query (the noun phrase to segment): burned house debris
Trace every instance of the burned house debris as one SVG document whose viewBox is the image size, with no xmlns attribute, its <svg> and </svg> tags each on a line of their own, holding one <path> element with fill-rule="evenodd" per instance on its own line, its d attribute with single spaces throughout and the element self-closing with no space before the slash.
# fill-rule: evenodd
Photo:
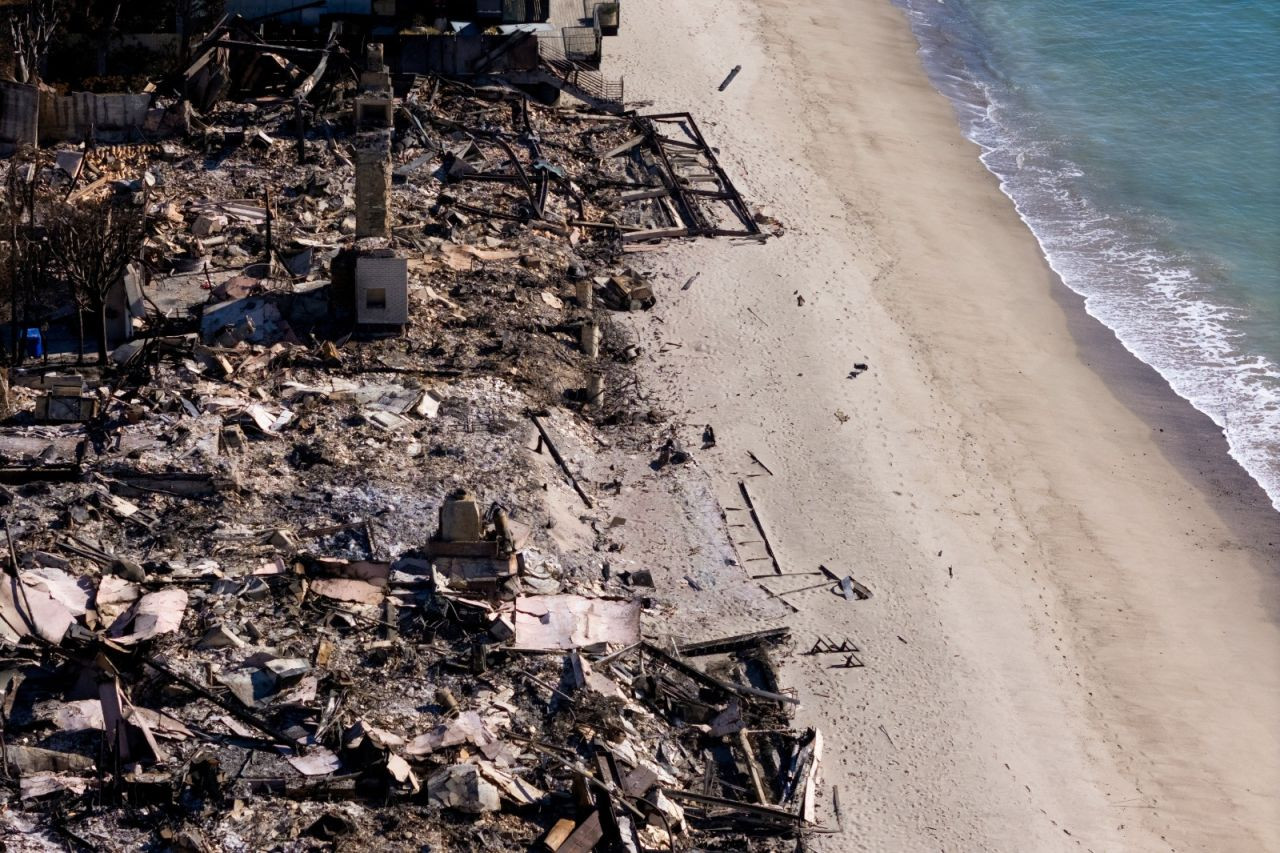
<svg viewBox="0 0 1280 853">
<path fill-rule="evenodd" d="M 16 192 L 6 207 L 7 262 L 39 245 L 51 204 L 96 204 L 140 212 L 145 234 L 108 303 L 111 356 L 90 367 L 72 345 L 33 357 L 19 346 L 18 328 L 76 324 L 8 281 L 14 312 L 0 428 L 0 641 L 6 649 L 0 676 L 0 833 L 24 833 L 32 848 L 264 849 L 275 845 L 520 850 L 789 849 L 819 825 L 816 805 L 822 734 L 793 728 L 796 697 L 779 683 L 775 662 L 795 645 L 786 627 L 726 638 L 673 636 L 663 627 L 661 595 L 647 569 L 601 575 L 611 521 L 596 455 L 613 446 L 648 452 L 663 419 L 626 391 L 639 349 L 616 312 L 645 311 L 664 291 L 640 269 L 636 253 L 676 238 L 769 236 L 723 170 L 693 118 L 546 105 L 519 88 L 425 74 L 406 81 L 388 71 L 377 48 L 354 54 L 334 35 L 309 48 L 264 43 L 242 20 L 227 19 L 201 40 L 180 77 L 189 133 L 127 145 L 21 149 L 0 165 Z M 45 259 L 43 287 L 66 281 L 55 257 Z M 368 63 L 352 80 L 353 54 Z"/>
</svg>

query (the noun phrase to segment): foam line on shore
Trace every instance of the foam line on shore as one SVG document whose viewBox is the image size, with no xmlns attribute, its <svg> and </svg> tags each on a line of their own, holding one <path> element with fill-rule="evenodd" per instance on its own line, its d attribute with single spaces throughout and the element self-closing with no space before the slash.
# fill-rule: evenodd
<svg viewBox="0 0 1280 853">
<path fill-rule="evenodd" d="M 1256 350 L 1239 330 L 1245 318 L 1240 310 L 1216 300 L 1209 282 L 1216 273 L 1213 262 L 1162 244 L 1157 228 L 1141 220 L 1141 211 L 1124 216 L 1101 208 L 1078 189 L 1083 168 L 1058 154 L 1045 142 L 1021 137 L 1001 102 L 999 87 L 1010 86 L 984 58 L 985 49 L 976 43 L 976 27 L 963 21 L 963 10 L 951 7 L 942 12 L 926 4 L 895 0 L 906 13 L 920 47 L 922 63 L 935 87 L 953 103 L 963 133 L 982 150 L 978 159 L 993 174 L 1062 283 L 1083 298 L 1086 311 L 1110 330 L 1130 354 L 1154 369 L 1175 393 L 1210 418 L 1225 436 L 1231 457 L 1265 490 L 1273 507 L 1280 511 L 1280 365 Z"/>
</svg>

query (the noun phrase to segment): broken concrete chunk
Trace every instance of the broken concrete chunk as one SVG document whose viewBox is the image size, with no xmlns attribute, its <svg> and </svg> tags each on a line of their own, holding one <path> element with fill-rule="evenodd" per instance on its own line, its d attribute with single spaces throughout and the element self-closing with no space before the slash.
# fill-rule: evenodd
<svg viewBox="0 0 1280 853">
<path fill-rule="evenodd" d="M 300 543 L 298 537 L 291 531 L 283 529 L 276 529 L 267 534 L 264 538 L 264 543 L 288 552 L 296 552 L 300 547 Z"/>
<path fill-rule="evenodd" d="M 508 557 L 495 559 L 480 557 L 435 557 L 434 565 L 438 578 L 446 579 L 450 587 L 460 590 L 492 590 L 505 579 L 513 577 L 517 574 L 518 562 L 514 554 Z M 495 547 L 496 543 L 483 543 L 491 549 Z"/>
<path fill-rule="evenodd" d="M 244 449 L 246 440 L 243 432 L 238 425 L 232 424 L 222 428 L 219 437 L 221 445 L 221 449 L 225 452 L 237 452 Z"/>
<path fill-rule="evenodd" d="M 388 750 L 404 746 L 405 740 L 401 736 L 369 724 L 362 720 L 357 720 L 343 735 L 343 744 L 346 749 L 353 749 L 358 747 L 367 740 L 377 748 L 383 750 Z"/>
<path fill-rule="evenodd" d="M 427 779 L 428 801 L 435 806 L 473 814 L 497 811 L 500 807 L 499 791 L 497 787 L 482 776 L 478 768 L 471 764 L 454 764 L 442 768 Z"/>
<path fill-rule="evenodd" d="M 245 641 L 238 636 L 228 625 L 221 623 L 210 628 L 198 644 L 196 648 L 207 649 L 230 648 L 237 648 L 245 645 Z"/>
<path fill-rule="evenodd" d="M 260 404 L 254 404 L 246 408 L 245 414 L 262 432 L 269 433 L 279 432 L 293 420 L 293 412 L 286 408 L 281 407 L 278 412 L 269 411 L 267 407 Z"/>
<path fill-rule="evenodd" d="M 423 390 L 416 388 L 405 388 L 393 385 L 388 385 L 383 389 L 369 389 L 372 393 L 356 393 L 342 395 L 351 397 L 357 400 L 367 400 L 367 408 L 399 415 L 404 415 L 414 411 L 421 401 L 424 395 Z"/>
<path fill-rule="evenodd" d="M 196 218 L 191 227 L 191 234 L 198 238 L 208 237 L 221 232 L 229 224 L 226 216 L 206 214 L 201 214 Z"/>
<path fill-rule="evenodd" d="M 515 635 L 515 630 L 513 621 L 508 616 L 497 616 L 489 623 L 489 633 L 496 639 L 500 641 L 504 641 L 512 639 Z"/>
<path fill-rule="evenodd" d="M 108 493 L 97 495 L 99 502 L 102 507 L 120 518 L 129 518 L 135 515 L 140 511 L 140 507 L 132 502 Z"/>
<path fill-rule="evenodd" d="M 366 416 L 371 424 L 387 432 L 393 432 L 407 429 L 412 426 L 412 421 L 390 412 L 376 411 L 368 411 Z"/>
<path fill-rule="evenodd" d="M 655 299 L 652 287 L 646 282 L 634 275 L 610 276 L 604 286 L 603 296 L 606 303 L 615 310 L 628 311 L 645 310 L 653 306 Z"/>
<path fill-rule="evenodd" d="M 302 678 L 311 668 L 310 664 L 305 659 L 295 658 L 278 658 L 266 662 L 263 666 L 274 678 L 279 686 L 287 685 L 295 682 Z"/>
<path fill-rule="evenodd" d="M 676 803 L 664 795 L 663 791 L 659 790 L 654 792 L 652 797 L 647 798 L 665 818 L 665 822 L 655 814 L 651 818 L 653 825 L 668 828 L 673 832 L 681 832 L 685 831 L 684 818 L 684 810 Z"/>
<path fill-rule="evenodd" d="M 388 757 L 387 764 L 387 769 L 391 776 L 399 783 L 403 784 L 408 783 L 416 794 L 420 789 L 420 782 L 404 758 L 393 754 Z"/>
<path fill-rule="evenodd" d="M 318 692 L 319 680 L 316 676 L 307 675 L 302 677 L 285 692 L 279 694 L 279 701 L 284 704 L 309 705 L 315 701 Z"/>
<path fill-rule="evenodd" d="M 522 779 L 514 775 L 499 769 L 489 761 L 479 761 L 477 765 L 483 777 L 497 786 L 501 797 L 520 807 L 527 806 L 540 801 L 546 797 L 546 793 Z"/>
<path fill-rule="evenodd" d="M 374 726 L 369 726 L 366 731 L 366 735 L 373 744 L 381 749 L 389 749 L 401 747 L 405 745 L 405 741 L 403 737 Z"/>
<path fill-rule="evenodd" d="M 413 409 L 414 414 L 424 418 L 433 419 L 437 417 L 441 401 L 444 399 L 440 393 L 430 388 L 423 394 L 421 399 Z"/>
<path fill-rule="evenodd" d="M 441 506 L 439 513 L 440 519 L 439 538 L 446 542 L 478 541 L 483 539 L 483 525 L 481 511 L 477 502 L 464 493 L 459 496 L 445 500 Z"/>
<path fill-rule="evenodd" d="M 585 675 L 585 684 L 586 688 L 606 697 L 625 698 L 625 694 L 615 681 L 601 673 L 589 670 Z"/>
<path fill-rule="evenodd" d="M 61 702 L 53 714 L 53 723 L 60 731 L 72 732 L 88 730 L 105 730 L 101 702 L 97 699 L 87 699 Z"/>
<path fill-rule="evenodd" d="M 329 558 L 315 558 L 314 565 L 318 573 L 327 577 L 363 580 L 380 587 L 386 585 L 390 572 L 390 564 L 383 562 Z"/>
<path fill-rule="evenodd" d="M 125 580 L 137 583 L 141 583 L 145 582 L 146 578 L 145 570 L 135 561 L 123 557 L 116 559 L 111 568 L 114 573 Z"/>
</svg>

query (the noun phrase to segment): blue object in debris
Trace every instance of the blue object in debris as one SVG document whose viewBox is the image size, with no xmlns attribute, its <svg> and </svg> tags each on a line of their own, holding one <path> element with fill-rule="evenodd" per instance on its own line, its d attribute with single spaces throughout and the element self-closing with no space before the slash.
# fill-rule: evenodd
<svg viewBox="0 0 1280 853">
<path fill-rule="evenodd" d="M 23 334 L 23 338 L 27 358 L 39 358 L 43 357 L 44 351 L 43 337 L 39 328 L 26 328 Z"/>
</svg>

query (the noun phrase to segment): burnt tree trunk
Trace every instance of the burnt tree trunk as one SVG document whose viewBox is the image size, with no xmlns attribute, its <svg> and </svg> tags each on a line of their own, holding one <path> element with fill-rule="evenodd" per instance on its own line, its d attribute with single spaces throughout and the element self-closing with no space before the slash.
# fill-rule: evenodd
<svg viewBox="0 0 1280 853">
<path fill-rule="evenodd" d="M 16 219 L 12 225 L 10 240 L 10 313 L 11 339 L 13 360 L 16 364 L 19 359 L 20 335 L 18 325 L 19 276 L 18 247 L 18 233 Z"/>
<path fill-rule="evenodd" d="M 77 315 L 78 327 L 77 332 L 78 336 L 77 363 L 81 365 L 84 363 L 85 349 L 85 335 L 84 312 L 83 306 L 77 306 Z"/>
<path fill-rule="evenodd" d="M 94 309 L 96 315 L 98 364 L 106 365 L 108 355 L 107 307 L 105 298 L 100 294 L 95 296 Z"/>
</svg>

